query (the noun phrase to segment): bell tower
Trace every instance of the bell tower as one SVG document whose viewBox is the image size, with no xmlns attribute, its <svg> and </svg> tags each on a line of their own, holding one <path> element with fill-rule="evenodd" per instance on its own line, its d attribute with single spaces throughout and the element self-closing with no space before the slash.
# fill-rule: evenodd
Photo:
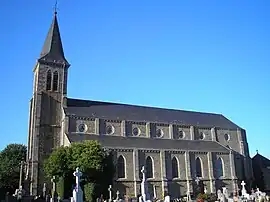
<svg viewBox="0 0 270 202">
<path fill-rule="evenodd" d="M 56 10 L 54 13 L 53 20 L 47 35 L 40 55 L 33 70 L 34 74 L 33 93 L 30 103 L 30 109 L 29 132 L 28 138 L 27 169 L 26 178 L 29 183 L 29 193 L 32 195 L 37 195 L 41 194 L 43 185 L 48 180 L 44 177 L 43 164 L 44 160 L 49 156 L 53 149 L 58 147 L 60 144 L 61 128 L 63 109 L 65 105 L 64 101 L 67 94 L 67 85 L 68 69 L 70 66 L 64 55 L 63 47 L 60 34 Z"/>
</svg>

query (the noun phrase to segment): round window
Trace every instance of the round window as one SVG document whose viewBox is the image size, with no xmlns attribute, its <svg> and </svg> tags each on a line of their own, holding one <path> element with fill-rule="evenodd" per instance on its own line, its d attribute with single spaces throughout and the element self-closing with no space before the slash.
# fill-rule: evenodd
<svg viewBox="0 0 270 202">
<path fill-rule="evenodd" d="M 230 139 L 230 135 L 226 133 L 225 135 L 224 133 L 224 137 L 226 141 L 229 141 Z"/>
<path fill-rule="evenodd" d="M 164 134 L 162 129 L 157 129 L 156 134 L 157 137 L 162 137 L 163 135 Z"/>
<path fill-rule="evenodd" d="M 185 135 L 184 131 L 180 129 L 178 132 L 178 137 L 179 139 L 183 139 L 185 136 Z"/>
<path fill-rule="evenodd" d="M 134 127 L 132 131 L 133 135 L 136 136 L 140 135 L 140 129 L 138 127 Z"/>
<path fill-rule="evenodd" d="M 202 132 L 201 131 L 199 138 L 202 140 L 205 138 L 205 134 Z"/>
<path fill-rule="evenodd" d="M 106 128 L 106 134 L 109 134 L 110 135 L 114 133 L 114 127 L 112 125 L 108 125 Z"/>
<path fill-rule="evenodd" d="M 87 126 L 84 124 L 80 124 L 78 127 L 78 131 L 82 133 L 86 131 L 87 130 Z"/>
</svg>

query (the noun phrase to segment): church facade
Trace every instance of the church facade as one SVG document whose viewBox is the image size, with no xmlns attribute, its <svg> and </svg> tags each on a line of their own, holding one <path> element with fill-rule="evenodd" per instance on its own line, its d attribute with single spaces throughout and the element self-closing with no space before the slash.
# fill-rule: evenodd
<svg viewBox="0 0 270 202">
<path fill-rule="evenodd" d="M 207 113 L 149 107 L 87 100 L 73 99 L 67 97 L 68 72 L 70 65 L 64 55 L 56 13 L 55 14 L 41 53 L 33 71 L 34 75 L 33 94 L 30 104 L 30 113 L 27 160 L 27 173 L 26 177 L 30 183 L 29 190 L 30 194 L 35 195 L 41 194 L 44 181 L 43 161 L 51 154 L 52 150 L 62 145 L 68 146 L 73 142 L 88 140 L 98 140 L 104 148 L 110 150 L 113 154 L 116 167 L 116 172 L 113 186 L 123 194 L 133 197 L 139 194 L 141 178 L 141 167 L 146 166 L 146 175 L 152 197 L 161 198 L 163 194 L 169 193 L 172 198 L 185 195 L 189 192 L 193 194 L 200 183 L 210 193 L 214 193 L 225 185 L 231 193 L 237 190 L 240 181 L 244 180 L 249 184 L 253 178 L 252 167 L 245 130 L 220 114 Z"/>
</svg>

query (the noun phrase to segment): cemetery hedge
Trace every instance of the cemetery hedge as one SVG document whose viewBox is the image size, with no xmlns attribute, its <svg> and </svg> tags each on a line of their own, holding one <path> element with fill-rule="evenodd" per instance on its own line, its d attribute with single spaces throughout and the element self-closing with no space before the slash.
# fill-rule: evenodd
<svg viewBox="0 0 270 202">
<path fill-rule="evenodd" d="M 47 181 L 50 182 L 50 180 L 54 175 L 57 179 L 57 190 L 58 195 L 62 198 L 67 198 L 72 196 L 72 191 L 75 184 L 75 178 L 73 175 L 73 173 L 78 166 L 83 175 L 82 178 L 81 186 L 84 192 L 86 201 L 92 201 L 103 193 L 108 193 L 107 188 L 112 182 L 115 170 L 111 154 L 105 151 L 97 141 L 85 141 L 80 143 L 73 143 L 68 147 L 61 147 L 52 152 L 48 159 L 47 158 L 44 164 L 44 171 L 47 177 Z"/>
<path fill-rule="evenodd" d="M 0 198 L 3 199 L 8 191 L 10 194 L 14 194 L 19 185 L 20 172 L 20 168 L 21 162 L 26 160 L 27 147 L 25 145 L 19 144 L 9 144 L 0 153 Z"/>
</svg>

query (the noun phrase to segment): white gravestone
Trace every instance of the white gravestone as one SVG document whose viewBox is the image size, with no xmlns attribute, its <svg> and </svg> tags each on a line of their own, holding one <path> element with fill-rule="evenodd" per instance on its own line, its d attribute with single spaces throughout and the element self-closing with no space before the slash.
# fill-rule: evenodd
<svg viewBox="0 0 270 202">
<path fill-rule="evenodd" d="M 224 195 L 227 200 L 229 197 L 228 191 L 226 187 L 223 187 L 223 195 Z"/>
<path fill-rule="evenodd" d="M 150 201 L 150 199 L 148 191 L 148 185 L 146 181 L 146 175 L 145 177 L 146 171 L 144 167 L 143 165 L 141 172 L 142 172 L 142 176 L 141 189 L 141 199 L 143 202 Z"/>
<path fill-rule="evenodd" d="M 249 200 L 249 198 L 250 198 L 248 193 L 247 192 L 245 188 L 246 183 L 243 181 L 241 182 L 242 190 L 241 188 L 242 197 L 243 197 Z"/>
<path fill-rule="evenodd" d="M 24 197 L 25 191 L 26 190 L 23 190 L 22 186 L 20 186 L 18 187 L 20 188 L 15 190 L 15 194 L 12 195 L 18 198 L 16 199 L 18 200 L 22 199 L 23 195 Z"/>
<path fill-rule="evenodd" d="M 82 174 L 79 170 L 79 168 L 76 168 L 76 170 L 73 174 L 76 178 L 76 185 L 73 191 L 73 197 L 72 201 L 75 202 L 83 202 L 83 193 L 80 186 L 80 178 L 82 175 Z"/>
<path fill-rule="evenodd" d="M 119 197 L 120 193 L 119 190 L 117 190 L 116 195 L 116 200 L 115 198 L 114 202 L 123 202 L 123 199 L 120 199 L 120 195 Z"/>
<path fill-rule="evenodd" d="M 113 201 L 112 200 L 112 185 L 109 185 L 108 192 L 109 190 L 109 202 Z"/>
<path fill-rule="evenodd" d="M 245 195 L 247 193 L 245 187 L 246 184 L 243 180 L 241 183 L 242 188 L 241 191 L 242 195 Z"/>
<path fill-rule="evenodd" d="M 204 189 L 204 194 L 207 194 L 208 191 L 206 185 Z"/>
<path fill-rule="evenodd" d="M 164 202 L 170 202 L 170 196 L 168 194 L 166 197 L 165 195 Z"/>
<path fill-rule="evenodd" d="M 220 189 L 218 189 L 217 194 L 218 201 L 219 200 L 221 200 L 223 194 L 222 193 Z"/>
</svg>

